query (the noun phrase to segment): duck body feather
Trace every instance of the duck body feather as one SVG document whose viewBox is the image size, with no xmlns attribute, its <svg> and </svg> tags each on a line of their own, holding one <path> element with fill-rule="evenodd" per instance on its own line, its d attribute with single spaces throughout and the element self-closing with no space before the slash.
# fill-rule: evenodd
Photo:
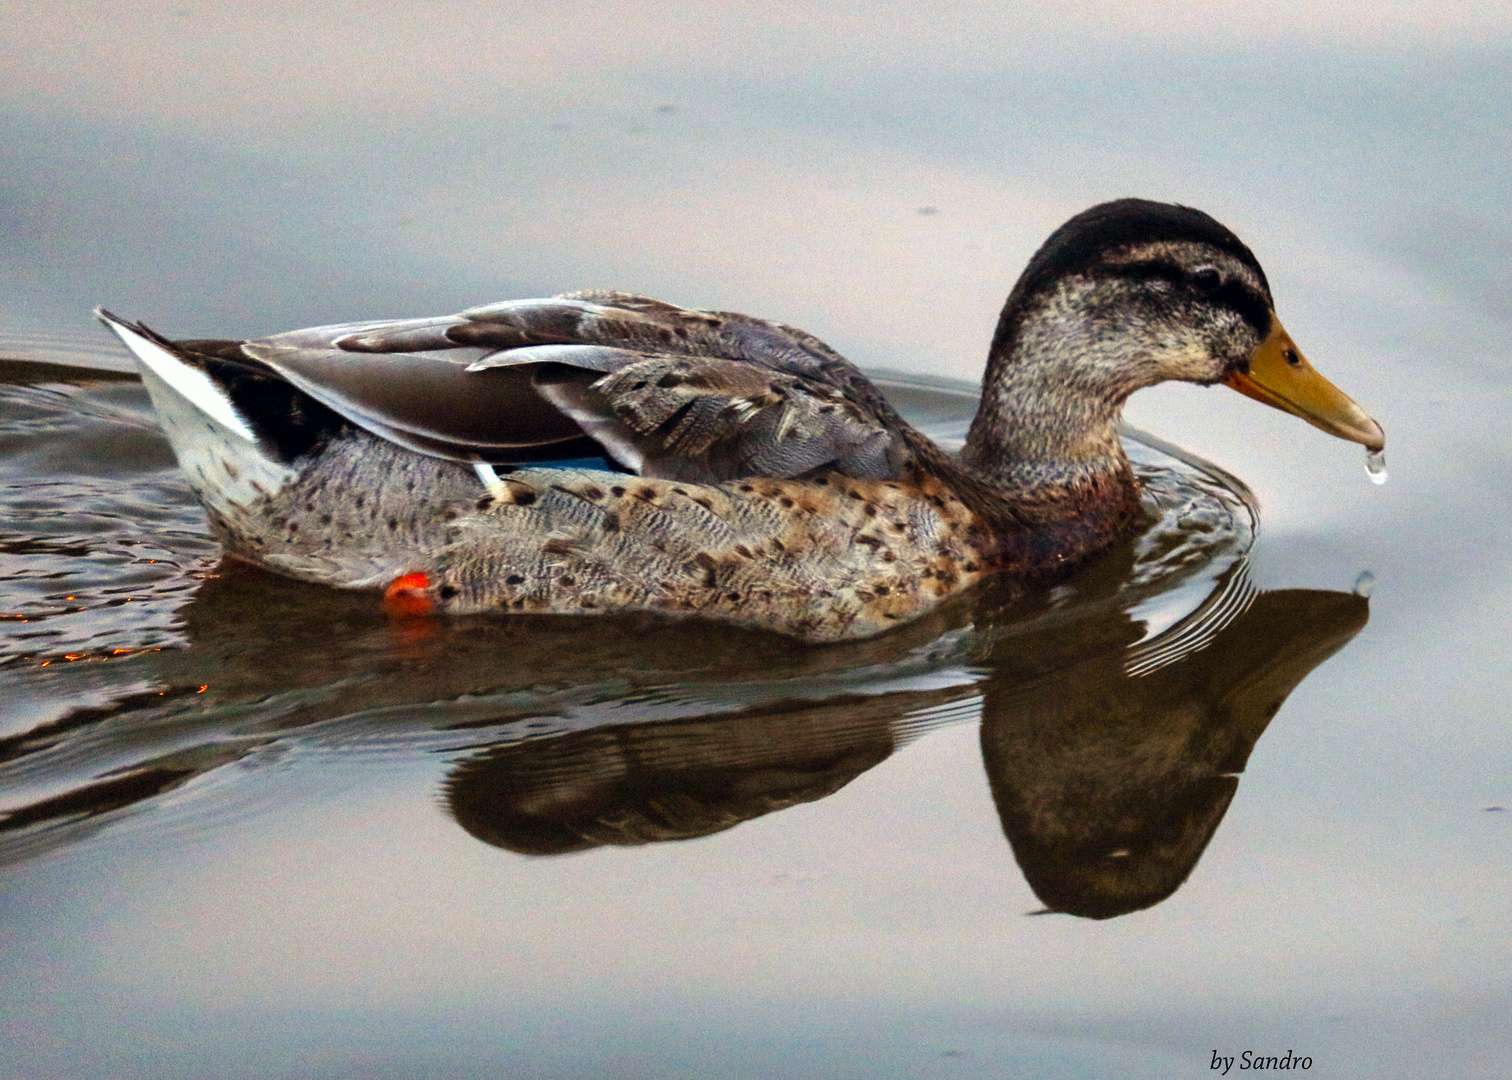
<svg viewBox="0 0 1512 1080">
<path fill-rule="evenodd" d="M 638 611 L 704 616 L 817 641 L 872 635 L 916 617 L 990 573 L 1005 571 L 1027 578 L 1060 571 L 1123 533 L 1138 506 L 1091 486 L 1074 497 L 1004 501 L 903 420 L 857 369 L 805 335 L 742 317 L 735 341 L 690 343 L 702 353 L 636 352 L 650 332 L 641 319 L 631 323 L 642 338 L 606 347 L 605 312 L 615 302 L 653 308 L 659 318 L 703 328 L 716 316 L 632 297 L 598 294 L 590 312 L 595 345 L 517 345 L 507 365 L 496 349 L 436 345 L 448 324 L 478 340 L 465 318 L 321 328 L 254 342 L 166 341 L 139 324 L 112 323 L 138 356 L 166 431 L 226 553 L 298 578 L 342 587 L 378 588 L 420 572 L 437 607 L 445 611 L 575 614 Z M 545 383 L 572 387 L 574 403 L 596 395 L 599 412 L 578 428 L 535 405 Z M 201 372 L 218 390 L 239 426 L 220 421 L 181 389 Z M 528 303 L 532 318 L 557 316 L 556 335 L 587 305 L 571 297 Z M 531 466 L 528 458 L 602 454 L 598 468 Z M 623 455 L 618 462 L 582 435 L 594 422 L 617 425 L 604 441 Z M 355 332 L 362 349 L 340 349 Z"/>
<path fill-rule="evenodd" d="M 412 606 L 451 612 L 594 613 L 648 611 L 709 617 L 818 642 L 869 636 L 916 617 L 991 573 L 1028 581 L 1064 573 L 1128 534 L 1140 517 L 1137 485 L 1112 428 L 1128 392 L 1167 377 L 1216 382 L 1235 372 L 1269 330 L 1241 310 L 1204 338 L 1158 282 L 1074 260 L 1047 276 L 1043 249 L 1008 302 L 984 385 L 984 405 L 963 455 L 948 454 L 907 423 L 855 366 L 806 332 L 738 314 L 689 310 L 631 293 L 595 292 L 494 304 L 447 317 L 323 326 L 250 341 L 169 341 L 140 324 L 98 313 L 135 355 L 168 437 L 227 554 L 303 579 L 349 588 L 403 588 Z M 1130 200 L 1137 212 L 1193 214 L 1233 242 L 1191 258 L 1224 259 L 1246 302 L 1269 310 L 1269 291 L 1249 251 L 1205 214 Z M 1129 279 L 1148 309 L 1128 304 Z M 1119 232 L 1115 256 L 1134 243 Z"/>
</svg>

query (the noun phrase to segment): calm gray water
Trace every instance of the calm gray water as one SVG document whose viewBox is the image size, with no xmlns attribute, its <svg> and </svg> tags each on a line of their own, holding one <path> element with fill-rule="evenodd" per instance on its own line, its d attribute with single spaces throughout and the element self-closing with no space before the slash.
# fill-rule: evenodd
<svg viewBox="0 0 1512 1080">
<path fill-rule="evenodd" d="M 1512 246 L 1512 51 L 1505 12 L 1467 4 L 1421 21 L 1397 7 L 1168 8 L 981 7 L 584 6 L 548 13 L 494 6 L 208 9 L 25 3 L 5 28 L 0 170 L 0 1074 L 21 1077 L 1173 1077 L 1218 1075 L 1213 1056 L 1295 1053 L 1320 1077 L 1501 1077 L 1512 1067 L 1512 730 L 1509 725 Z M 1265 266 L 1286 325 L 1317 366 L 1383 421 L 1392 481 L 1371 486 L 1359 450 L 1221 389 L 1162 388 L 1135 399 L 1131 421 L 1241 478 L 1238 486 L 1147 446 L 1137 451 L 1163 499 L 1162 527 L 1055 594 L 1017 602 L 988 592 L 880 641 L 814 651 L 751 635 L 639 622 L 455 622 L 420 630 L 388 623 L 369 601 L 223 566 L 135 381 L 87 311 L 99 302 L 181 336 L 251 334 L 357 318 L 441 313 L 500 298 L 610 285 L 801 324 L 865 366 L 971 381 L 1004 294 L 1036 244 L 1077 209 L 1129 193 L 1204 207 L 1247 239 Z M 941 437 L 957 433 L 970 399 L 940 382 L 893 392 Z M 1247 484 L 1260 508 L 1258 539 L 1236 494 Z"/>
</svg>

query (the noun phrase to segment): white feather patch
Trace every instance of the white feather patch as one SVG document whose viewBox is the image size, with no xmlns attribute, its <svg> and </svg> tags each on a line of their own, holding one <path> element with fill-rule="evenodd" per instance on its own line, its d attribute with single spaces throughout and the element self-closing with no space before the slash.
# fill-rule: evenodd
<svg viewBox="0 0 1512 1080">
<path fill-rule="evenodd" d="M 474 471 L 488 492 L 495 498 L 505 502 L 514 501 L 505 497 L 508 491 L 508 482 L 499 477 L 492 463 L 478 461 L 473 463 Z"/>
<path fill-rule="evenodd" d="M 108 325 L 144 367 L 150 370 L 198 409 L 230 431 L 255 444 L 257 440 L 256 435 L 219 386 L 204 373 L 185 363 L 163 347 L 117 322 L 109 321 Z"/>
</svg>

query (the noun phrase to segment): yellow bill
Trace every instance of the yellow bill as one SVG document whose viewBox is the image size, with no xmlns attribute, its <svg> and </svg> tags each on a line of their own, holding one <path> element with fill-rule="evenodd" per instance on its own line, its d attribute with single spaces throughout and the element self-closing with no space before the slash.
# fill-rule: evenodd
<svg viewBox="0 0 1512 1080">
<path fill-rule="evenodd" d="M 1383 450 L 1385 439 L 1382 427 L 1352 400 L 1316 371 L 1302 355 L 1278 320 L 1273 317 L 1271 333 L 1252 355 L 1246 373 L 1236 372 L 1223 381 L 1226 385 L 1249 397 L 1294 415 L 1335 436 L 1362 444 L 1373 452 Z"/>
</svg>

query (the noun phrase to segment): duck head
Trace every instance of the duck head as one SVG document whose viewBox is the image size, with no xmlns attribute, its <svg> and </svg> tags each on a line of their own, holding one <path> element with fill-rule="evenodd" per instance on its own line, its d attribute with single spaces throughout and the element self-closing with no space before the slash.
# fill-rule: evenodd
<svg viewBox="0 0 1512 1080">
<path fill-rule="evenodd" d="M 989 356 L 980 410 L 973 424 L 962 459 L 989 482 L 1012 491 L 1128 472 L 1116 429 L 1124 403 L 1133 391 L 1169 380 L 1225 385 L 1374 451 L 1384 447 L 1384 431 L 1369 415 L 1310 366 L 1278 320 L 1265 274 L 1249 248 L 1219 222 L 1195 209 L 1143 200 L 1127 199 L 1092 207 L 1056 230 L 1031 260 L 1004 306 Z"/>
</svg>

